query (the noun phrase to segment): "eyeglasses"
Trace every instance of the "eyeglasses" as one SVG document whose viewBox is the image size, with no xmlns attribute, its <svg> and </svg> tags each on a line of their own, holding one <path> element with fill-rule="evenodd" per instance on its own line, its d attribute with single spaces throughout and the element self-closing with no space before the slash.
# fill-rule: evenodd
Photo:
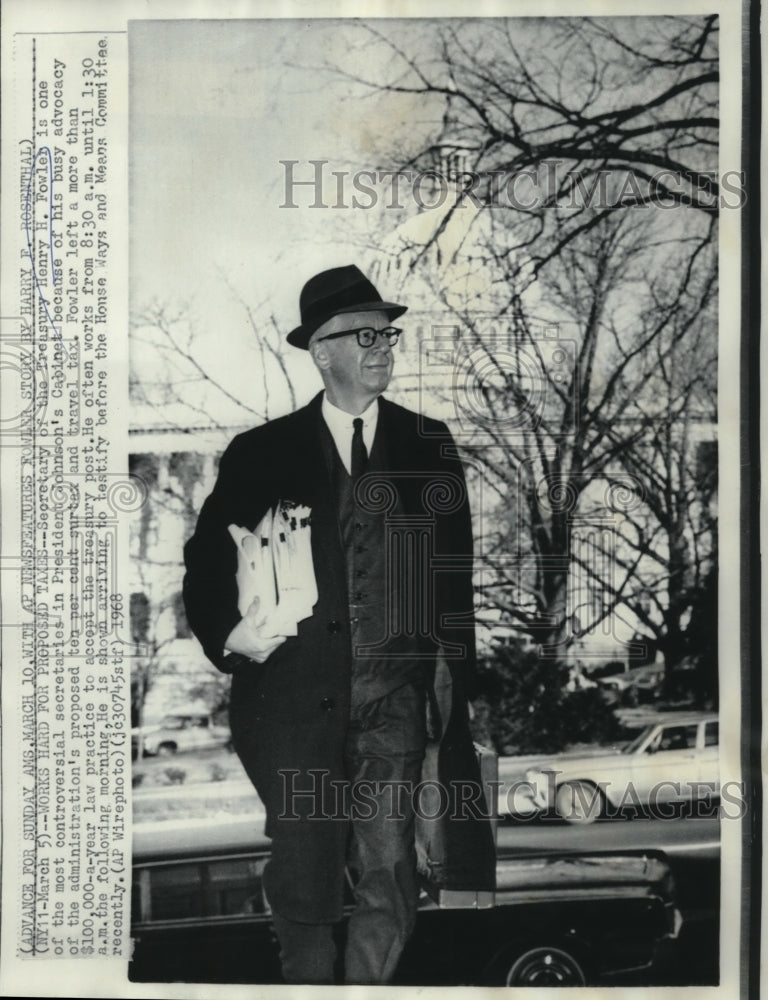
<svg viewBox="0 0 768 1000">
<path fill-rule="evenodd" d="M 349 336 L 356 335 L 359 346 L 363 348 L 370 348 L 376 341 L 379 336 L 384 337 L 387 341 L 390 347 L 394 347 L 397 343 L 402 332 L 402 328 L 391 327 L 387 327 L 380 330 L 370 327 L 365 327 L 356 329 L 334 333 L 318 338 L 316 342 Z"/>
</svg>

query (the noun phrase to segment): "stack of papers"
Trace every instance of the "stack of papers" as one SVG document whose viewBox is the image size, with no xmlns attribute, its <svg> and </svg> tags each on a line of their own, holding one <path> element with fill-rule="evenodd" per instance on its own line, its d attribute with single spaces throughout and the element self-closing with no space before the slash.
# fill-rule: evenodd
<svg viewBox="0 0 768 1000">
<path fill-rule="evenodd" d="M 281 500 L 274 511 L 270 508 L 253 532 L 233 524 L 229 525 L 228 530 L 237 547 L 238 555 L 237 581 L 239 612 L 244 616 L 255 598 L 259 598 L 259 617 L 265 619 L 264 636 L 296 635 L 298 623 L 311 615 L 318 596 L 311 551 L 310 508 Z"/>
</svg>

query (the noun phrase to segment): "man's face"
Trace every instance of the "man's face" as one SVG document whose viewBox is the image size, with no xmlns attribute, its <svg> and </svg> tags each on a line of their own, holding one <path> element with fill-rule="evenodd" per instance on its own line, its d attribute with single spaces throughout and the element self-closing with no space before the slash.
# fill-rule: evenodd
<svg viewBox="0 0 768 1000">
<path fill-rule="evenodd" d="M 320 339 L 329 334 L 366 327 L 382 329 L 390 325 L 387 315 L 383 312 L 365 312 L 337 314 L 320 327 L 312 337 L 310 347 L 315 362 L 320 369 L 330 394 L 340 400 L 347 401 L 367 398 L 371 400 L 385 390 L 390 380 L 394 363 L 393 350 L 384 338 L 378 337 L 370 348 L 360 347 L 354 335 L 325 340 Z"/>
</svg>

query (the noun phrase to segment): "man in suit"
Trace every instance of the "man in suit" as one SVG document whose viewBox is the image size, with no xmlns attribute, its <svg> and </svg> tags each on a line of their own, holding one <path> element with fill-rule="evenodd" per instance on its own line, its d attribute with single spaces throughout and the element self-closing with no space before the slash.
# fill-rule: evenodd
<svg viewBox="0 0 768 1000">
<path fill-rule="evenodd" d="M 456 782 L 480 782 L 468 728 L 466 699 L 474 677 L 471 564 L 472 534 L 463 472 L 446 426 L 384 400 L 400 331 L 391 325 L 407 308 L 384 300 L 355 265 L 324 271 L 305 284 L 300 300 L 301 324 L 288 335 L 289 344 L 310 352 L 325 389 L 302 409 L 236 437 L 222 456 L 217 483 L 185 548 L 185 601 L 190 624 L 213 664 L 232 675 L 230 714 L 233 744 L 264 804 L 273 851 L 263 878 L 287 982 L 333 983 L 336 965 L 334 926 L 342 918 L 345 866 L 354 880 L 354 908 L 347 926 L 343 976 L 348 983 L 390 982 L 415 919 L 418 896 L 414 834 L 414 799 L 427 743 L 426 710 L 437 663 L 448 664 L 453 690 L 449 708 L 440 720 L 439 772 L 448 805 L 457 805 Z M 318 593 L 317 605 L 292 636 L 272 635 L 255 601 L 242 617 L 238 610 L 236 549 L 226 529 L 232 524 L 251 530 L 282 500 L 311 508 L 311 546 Z M 470 812 L 451 823 L 443 856 L 425 860 L 436 884 L 458 889 L 492 889 L 495 863 L 490 825 Z"/>
</svg>

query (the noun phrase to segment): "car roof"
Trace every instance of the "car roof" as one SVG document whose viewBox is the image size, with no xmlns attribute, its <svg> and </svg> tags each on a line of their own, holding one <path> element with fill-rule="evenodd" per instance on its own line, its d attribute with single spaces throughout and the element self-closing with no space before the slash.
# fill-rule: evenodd
<svg viewBox="0 0 768 1000">
<path fill-rule="evenodd" d="M 656 883 L 667 879 L 668 867 L 663 854 L 655 850 L 621 849 L 595 852 L 579 851 L 563 856 L 549 850 L 522 856 L 500 852 L 496 864 L 498 902 L 503 903 L 508 892 L 530 894 L 533 899 L 537 889 L 557 889 L 571 891 L 578 887 L 598 886 L 603 894 L 606 884 Z M 263 834 L 264 813 L 253 812 L 224 821 L 218 817 L 144 823 L 135 825 L 133 831 L 133 856 L 135 865 L 153 866 L 186 861 L 196 863 L 269 852 L 272 841 Z"/>
<path fill-rule="evenodd" d="M 638 715 L 635 721 L 626 723 L 638 729 L 655 727 L 660 725 L 693 723 L 713 721 L 717 721 L 719 717 L 716 711 L 681 711 L 677 710 L 671 711 L 651 710 L 642 713 L 642 718 Z"/>
<path fill-rule="evenodd" d="M 707 721 L 716 721 L 719 715 L 715 712 L 670 712 L 669 714 L 659 718 L 655 724 L 696 722 Z"/>
<path fill-rule="evenodd" d="M 227 852 L 268 850 L 272 841 L 264 834 L 265 813 L 260 809 L 224 820 L 220 817 L 156 821 L 136 824 L 133 828 L 133 856 L 135 862 L 166 861 L 192 856 Z"/>
<path fill-rule="evenodd" d="M 167 719 L 195 719 L 202 718 L 207 719 L 211 717 L 211 713 L 203 712 L 175 711 L 171 711 L 165 713 L 161 718 L 161 722 Z"/>
</svg>

